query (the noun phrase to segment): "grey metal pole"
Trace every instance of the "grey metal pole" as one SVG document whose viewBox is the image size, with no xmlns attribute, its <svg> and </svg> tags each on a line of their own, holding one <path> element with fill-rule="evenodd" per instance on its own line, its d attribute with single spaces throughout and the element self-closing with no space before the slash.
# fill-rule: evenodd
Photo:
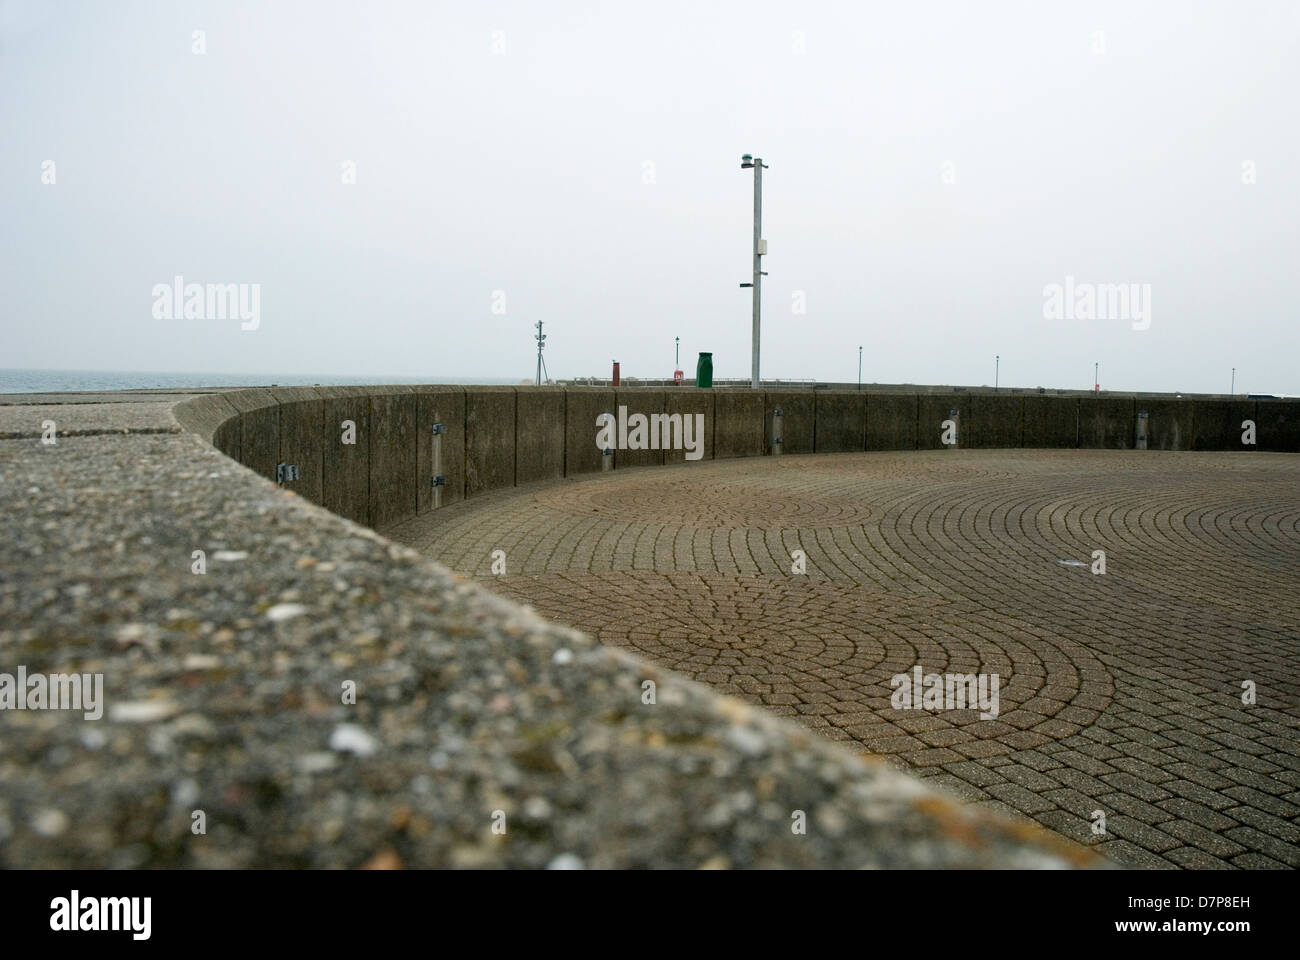
<svg viewBox="0 0 1300 960">
<path fill-rule="evenodd" d="M 863 348 L 860 344 L 859 349 L 859 358 L 858 381 L 858 390 L 861 391 L 862 375 L 862 352 Z"/>
<path fill-rule="evenodd" d="M 1230 395 L 1235 395 L 1235 366 L 1232 369 L 1232 378 L 1230 391 Z"/>
<path fill-rule="evenodd" d="M 995 392 L 998 388 L 999 384 L 1000 360 L 1000 355 L 995 355 Z"/>
<path fill-rule="evenodd" d="M 542 361 L 542 351 L 545 338 L 542 332 L 543 328 L 543 322 L 539 321 L 536 325 L 538 332 L 536 339 L 538 343 L 537 369 L 536 376 L 536 385 L 541 385 Z"/>
<path fill-rule="evenodd" d="M 752 308 L 752 389 L 760 389 L 760 334 L 761 312 L 761 199 L 763 162 L 757 156 L 754 160 L 754 242 Z"/>
</svg>

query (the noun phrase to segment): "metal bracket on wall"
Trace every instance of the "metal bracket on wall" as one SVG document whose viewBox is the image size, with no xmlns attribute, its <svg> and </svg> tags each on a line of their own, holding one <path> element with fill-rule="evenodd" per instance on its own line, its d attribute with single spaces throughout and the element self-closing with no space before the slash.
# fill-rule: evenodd
<svg viewBox="0 0 1300 960">
<path fill-rule="evenodd" d="M 445 484 L 445 477 L 441 474 L 442 466 L 442 439 L 446 429 L 442 423 L 433 423 L 432 428 L 431 447 L 432 469 L 431 485 L 433 489 L 433 509 L 439 509 L 442 505 L 442 488 Z"/>
<path fill-rule="evenodd" d="M 282 484 L 286 482 L 298 480 L 300 474 L 298 465 L 283 463 L 277 464 L 276 473 L 277 482 Z"/>
</svg>

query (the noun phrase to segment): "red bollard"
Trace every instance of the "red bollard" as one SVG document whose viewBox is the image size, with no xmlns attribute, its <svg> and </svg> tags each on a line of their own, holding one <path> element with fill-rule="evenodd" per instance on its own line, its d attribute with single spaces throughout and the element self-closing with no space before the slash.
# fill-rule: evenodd
<svg viewBox="0 0 1300 960">
<path fill-rule="evenodd" d="M 616 387 L 620 386 L 620 366 L 619 362 L 615 361 L 613 363 L 612 382 L 612 386 Z"/>
</svg>

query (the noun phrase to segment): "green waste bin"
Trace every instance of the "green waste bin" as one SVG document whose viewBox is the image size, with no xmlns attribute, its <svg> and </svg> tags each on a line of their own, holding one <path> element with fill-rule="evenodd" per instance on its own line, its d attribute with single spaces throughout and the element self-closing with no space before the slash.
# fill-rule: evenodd
<svg viewBox="0 0 1300 960">
<path fill-rule="evenodd" d="M 697 364 L 696 379 L 696 386 L 703 388 L 711 388 L 713 385 L 713 371 L 712 356 L 711 352 L 700 352 Z"/>
</svg>

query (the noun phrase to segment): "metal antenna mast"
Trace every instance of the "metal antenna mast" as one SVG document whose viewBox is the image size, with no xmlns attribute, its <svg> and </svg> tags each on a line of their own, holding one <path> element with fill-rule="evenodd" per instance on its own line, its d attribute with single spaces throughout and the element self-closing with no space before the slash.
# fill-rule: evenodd
<svg viewBox="0 0 1300 960">
<path fill-rule="evenodd" d="M 538 321 L 535 325 L 537 332 L 535 336 L 538 345 L 537 362 L 536 385 L 541 385 L 544 366 L 543 353 L 544 343 L 547 337 L 542 331 L 543 327 L 543 321 Z"/>
</svg>

